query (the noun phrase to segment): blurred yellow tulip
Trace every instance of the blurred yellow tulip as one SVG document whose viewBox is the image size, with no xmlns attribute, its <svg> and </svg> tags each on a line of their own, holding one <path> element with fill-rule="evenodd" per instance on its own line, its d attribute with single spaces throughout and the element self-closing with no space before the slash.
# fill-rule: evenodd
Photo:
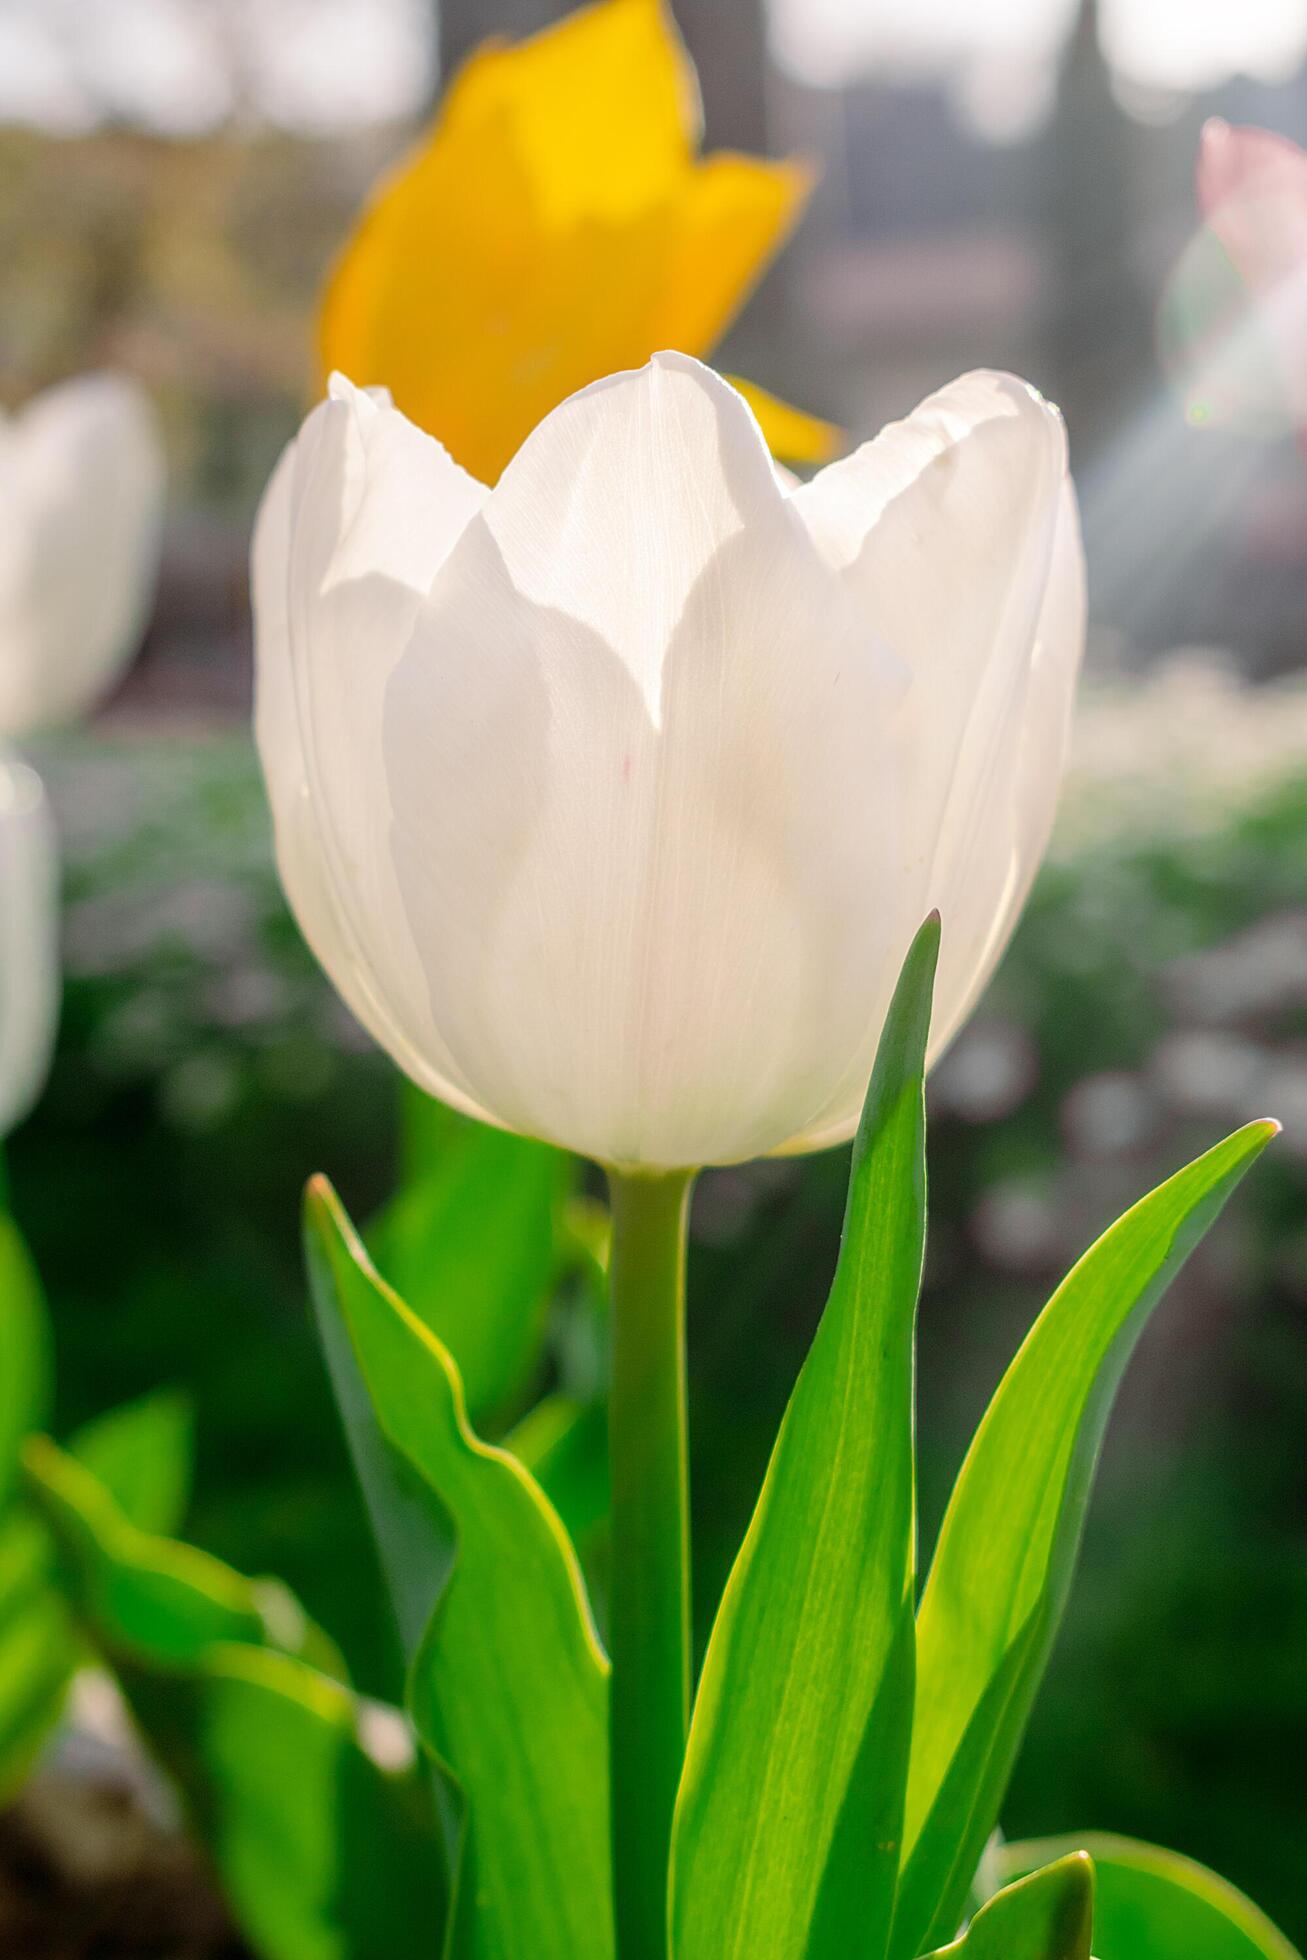
<svg viewBox="0 0 1307 1960">
<path fill-rule="evenodd" d="M 439 437 L 456 459 L 481 480 L 491 483 L 542 417 L 579 387 L 616 370 L 638 367 L 662 347 L 707 354 L 794 225 L 812 184 L 806 165 L 726 153 L 698 156 L 699 104 L 695 73 L 660 0 L 601 0 L 515 46 L 486 44 L 455 75 L 431 132 L 379 187 L 334 270 L 322 307 L 319 349 L 323 378 L 337 368 L 359 385 L 385 384 L 402 412 Z M 747 389 L 774 452 L 792 461 L 822 461 L 837 445 L 831 425 Z"/>
</svg>

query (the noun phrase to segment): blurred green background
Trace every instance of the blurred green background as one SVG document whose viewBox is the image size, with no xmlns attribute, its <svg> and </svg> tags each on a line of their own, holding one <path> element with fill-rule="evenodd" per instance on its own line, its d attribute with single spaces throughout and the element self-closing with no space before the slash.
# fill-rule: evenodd
<svg viewBox="0 0 1307 1960">
<path fill-rule="evenodd" d="M 921 1331 L 922 1515 L 928 1546 L 969 1430 L 1030 1319 L 1072 1259 L 1130 1200 L 1228 1128 L 1269 1112 L 1287 1131 L 1172 1293 L 1133 1365 L 1111 1433 L 1078 1587 L 1006 1810 L 1015 1835 L 1097 1826 L 1167 1842 L 1219 1867 L 1307 1941 L 1307 1451 L 1307 472 L 1293 443 L 1191 429 L 1161 376 L 1154 329 L 1176 258 L 1195 227 L 1190 177 L 1198 124 L 1211 108 L 1307 137 L 1302 9 L 1203 10 L 1028 0 L 981 11 L 928 0 L 870 10 L 836 5 L 717 9 L 700 0 L 677 11 L 702 68 L 710 139 L 817 154 L 826 174 L 804 231 L 732 335 L 723 359 L 862 433 L 962 367 L 989 360 L 1030 374 L 1068 406 L 1091 564 L 1093 627 L 1072 775 L 1051 856 L 999 978 L 932 1082 L 932 1235 Z M 250 738 L 245 546 L 256 493 L 306 399 L 313 296 L 354 208 L 430 99 L 443 48 L 431 9 L 397 0 L 371 11 L 370 67 L 336 0 L 324 38 L 298 6 L 123 4 L 110 60 L 94 7 L 0 3 L 0 401 L 91 364 L 121 364 L 147 380 L 163 414 L 173 480 L 163 580 L 143 658 L 95 728 L 35 746 L 64 833 L 67 978 L 59 1055 L 46 1099 L 8 1146 L 14 1201 L 55 1307 L 60 1430 L 151 1386 L 180 1384 L 197 1406 L 199 1461 L 191 1535 L 245 1569 L 280 1572 L 346 1649 L 363 1686 L 394 1692 L 395 1673 L 372 1556 L 309 1324 L 297 1236 L 303 1179 L 325 1168 L 362 1218 L 395 1188 L 398 1082 L 321 980 L 280 900 Z M 838 1153 L 706 1176 L 695 1204 L 691 1315 L 698 1623 L 708 1622 L 833 1268 L 847 1161 Z M 547 7 L 447 7 L 443 56 L 491 29 L 539 25 Z M 186 21 L 202 23 L 198 68 L 176 53 Z"/>
</svg>

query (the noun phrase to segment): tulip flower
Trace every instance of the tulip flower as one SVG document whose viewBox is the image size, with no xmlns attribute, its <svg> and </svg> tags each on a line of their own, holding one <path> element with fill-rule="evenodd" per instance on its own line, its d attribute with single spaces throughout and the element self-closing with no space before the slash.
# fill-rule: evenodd
<svg viewBox="0 0 1307 1960">
<path fill-rule="evenodd" d="M 280 461 L 263 503 L 254 543 L 258 735 L 283 883 L 308 941 L 358 1018 L 420 1087 L 469 1113 L 621 1167 L 668 1168 L 822 1147 L 852 1134 L 898 968 L 915 927 L 932 906 L 945 920 L 935 1022 L 937 1051 L 969 1012 L 1005 944 L 1044 846 L 1053 813 L 1084 626 L 1083 565 L 1060 416 L 1025 385 L 1002 374 L 969 374 L 802 487 L 779 478 L 750 409 L 734 388 L 687 356 L 667 353 L 580 391 L 543 419 L 491 491 L 381 396 L 337 379 Z"/>
<path fill-rule="evenodd" d="M 81 377 L 52 388 L 0 423 L 0 495 L 5 511 L 4 543 L 0 548 L 0 734 L 12 737 L 75 719 L 103 696 L 136 650 L 157 572 L 163 485 L 161 452 L 150 406 L 137 386 L 123 378 L 106 374 Z"/>
<path fill-rule="evenodd" d="M 0 1139 L 29 1111 L 44 1083 L 52 1053 L 57 1020 L 59 989 L 57 868 L 53 826 L 41 779 L 24 763 L 0 755 Z"/>
<path fill-rule="evenodd" d="M 362 383 L 387 386 L 402 411 L 441 440 L 455 460 L 491 483 L 540 419 L 576 389 L 610 372 L 638 365 L 663 346 L 703 355 L 716 343 L 798 217 L 812 181 L 806 166 L 727 153 L 699 157 L 698 82 L 660 0 L 601 0 L 515 46 L 486 45 L 456 75 L 430 134 L 382 185 L 341 256 L 325 297 L 320 325 L 321 374 L 340 369 Z M 834 447 L 831 427 L 752 390 L 754 404 L 777 453 L 795 461 L 822 461 Z"/>
</svg>

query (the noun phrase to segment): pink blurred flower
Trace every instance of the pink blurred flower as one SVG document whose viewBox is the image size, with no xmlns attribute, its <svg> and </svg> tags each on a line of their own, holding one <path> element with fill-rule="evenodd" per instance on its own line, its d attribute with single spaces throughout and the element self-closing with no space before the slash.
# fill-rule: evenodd
<svg viewBox="0 0 1307 1960">
<path fill-rule="evenodd" d="M 1241 399 L 1231 407 L 1287 414 L 1300 431 L 1307 427 L 1307 152 L 1286 138 L 1256 127 L 1236 127 L 1214 118 L 1203 129 L 1197 169 L 1197 195 L 1202 217 L 1232 264 L 1243 291 L 1232 329 L 1236 345 L 1228 350 L 1227 382 L 1238 376 Z"/>
</svg>

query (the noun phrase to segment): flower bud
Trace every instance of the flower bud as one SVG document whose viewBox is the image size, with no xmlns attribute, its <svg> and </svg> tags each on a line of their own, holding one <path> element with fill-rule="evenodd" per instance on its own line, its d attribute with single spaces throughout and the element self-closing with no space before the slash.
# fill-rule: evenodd
<svg viewBox="0 0 1307 1960">
<path fill-rule="evenodd" d="M 1084 627 L 1083 569 L 1061 419 L 1028 386 L 1000 374 L 969 374 L 802 487 L 778 477 L 749 408 L 732 388 L 687 356 L 665 354 L 580 391 L 543 420 L 490 491 L 379 396 L 337 380 L 280 462 L 261 509 L 254 546 L 258 743 L 271 801 L 281 877 L 305 935 L 352 1010 L 417 1083 L 460 1109 L 620 1166 L 683 1167 L 836 1143 L 854 1129 L 894 980 L 914 929 L 933 906 L 944 915 L 935 1051 L 974 1004 L 1010 933 L 1051 826 Z"/>
<path fill-rule="evenodd" d="M 0 549 L 0 735 L 15 737 L 78 718 L 108 690 L 137 649 L 157 576 L 164 468 L 152 410 L 140 387 L 122 377 L 102 374 L 79 377 L 39 395 L 11 418 L 0 417 L 0 495 L 6 515 Z"/>
</svg>

